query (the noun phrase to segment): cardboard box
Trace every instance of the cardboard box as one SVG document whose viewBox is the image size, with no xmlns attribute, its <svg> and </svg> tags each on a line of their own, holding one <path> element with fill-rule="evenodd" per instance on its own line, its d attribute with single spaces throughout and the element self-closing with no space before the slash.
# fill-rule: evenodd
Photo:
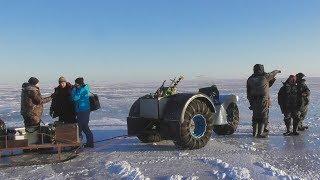
<svg viewBox="0 0 320 180">
<path fill-rule="evenodd" d="M 14 136 L 14 140 L 25 140 L 26 139 L 25 135 L 19 135 L 17 136 L 18 135 Z"/>
<path fill-rule="evenodd" d="M 79 133 L 79 129 L 77 124 L 60 124 L 56 126 L 55 133 L 55 142 L 58 143 L 64 143 L 69 144 L 74 143 L 78 143 L 80 142 Z"/>
<path fill-rule="evenodd" d="M 8 140 L 7 144 L 7 148 L 12 148 L 27 147 L 28 145 L 28 140 L 26 139 L 22 139 L 24 140 Z"/>
</svg>

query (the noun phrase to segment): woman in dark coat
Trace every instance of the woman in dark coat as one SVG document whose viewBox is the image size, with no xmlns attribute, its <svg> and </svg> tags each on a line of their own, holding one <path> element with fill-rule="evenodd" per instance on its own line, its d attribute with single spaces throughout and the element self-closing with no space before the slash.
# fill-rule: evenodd
<svg viewBox="0 0 320 180">
<path fill-rule="evenodd" d="M 59 121 L 65 123 L 76 123 L 76 117 L 73 103 L 71 97 L 71 92 L 73 87 L 69 82 L 68 83 L 64 77 L 60 77 L 59 80 L 59 86 L 55 88 L 55 92 L 54 93 L 50 110 L 50 115 L 54 118 L 59 117 Z"/>
</svg>

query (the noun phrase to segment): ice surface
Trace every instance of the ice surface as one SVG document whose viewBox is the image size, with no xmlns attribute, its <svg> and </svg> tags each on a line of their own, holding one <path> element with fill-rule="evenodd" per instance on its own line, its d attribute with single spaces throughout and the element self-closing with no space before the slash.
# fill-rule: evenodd
<svg viewBox="0 0 320 180">
<path fill-rule="evenodd" d="M 218 136 L 214 134 L 206 147 L 200 150 L 186 151 L 177 150 L 172 142 L 168 141 L 152 144 L 143 144 L 135 137 L 115 139 L 104 143 L 98 143 L 95 149 L 83 151 L 78 158 L 61 164 L 0 169 L 0 179 L 137 179 L 191 179 L 255 179 L 259 180 L 268 179 L 320 179 L 320 149 L 320 116 L 319 112 L 320 102 L 320 78 L 308 79 L 308 83 L 312 92 L 310 110 L 305 123 L 310 126 L 309 130 L 301 133 L 300 137 L 283 137 L 282 134 L 285 130 L 282 116 L 277 101 L 277 91 L 282 83 L 278 81 L 272 89 L 271 97 L 273 102 L 270 112 L 270 119 L 271 131 L 269 139 L 264 140 L 252 139 L 251 115 L 246 98 L 245 80 L 197 81 L 184 81 L 179 89 L 185 92 L 195 92 L 199 87 L 210 86 L 213 81 L 217 84 L 222 94 L 234 93 L 239 96 L 239 107 L 241 115 L 241 121 L 238 131 L 232 136 Z M 90 125 L 94 132 L 95 140 L 101 140 L 126 134 L 126 119 L 131 105 L 139 97 L 154 91 L 161 82 L 141 84 L 134 83 L 118 84 L 110 84 L 100 83 L 91 85 L 94 93 L 99 95 L 102 107 L 99 111 L 92 113 Z M 5 120 L 7 126 L 22 126 L 23 122 L 20 112 L 20 86 L 0 85 L 0 117 Z M 45 123 L 53 122 L 48 113 L 49 104 L 46 105 L 43 119 Z M 42 91 L 46 94 L 50 94 L 54 86 L 44 84 Z M 0 163 L 5 161 L 1 158 Z"/>
</svg>

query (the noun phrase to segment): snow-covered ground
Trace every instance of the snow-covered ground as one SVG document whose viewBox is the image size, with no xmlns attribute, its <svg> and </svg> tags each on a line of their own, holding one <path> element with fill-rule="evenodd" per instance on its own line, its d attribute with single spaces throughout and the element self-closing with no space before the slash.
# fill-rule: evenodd
<svg viewBox="0 0 320 180">
<path fill-rule="evenodd" d="M 79 157 L 68 162 L 52 165 L 46 165 L 0 169 L 0 179 L 166 179 L 178 180 L 183 179 L 193 180 L 203 179 L 320 179 L 320 145 L 319 114 L 320 100 L 320 78 L 314 78 L 307 81 L 312 92 L 310 110 L 306 122 L 310 127 L 310 131 L 304 132 L 298 137 L 287 137 L 281 136 L 285 129 L 282 119 L 283 119 L 276 101 L 276 95 L 281 84 L 280 80 L 272 89 L 272 97 L 273 103 L 270 114 L 270 121 L 271 129 L 270 138 L 265 140 L 253 139 L 251 135 L 251 113 L 248 108 L 245 91 L 245 80 L 226 80 L 212 81 L 208 80 L 183 82 L 180 88 L 184 92 L 195 92 L 198 88 L 210 85 L 214 81 L 218 86 L 222 94 L 234 93 L 240 97 L 239 104 L 241 115 L 241 121 L 238 131 L 232 136 L 218 136 L 213 134 L 212 139 L 206 147 L 200 150 L 186 151 L 177 150 L 171 141 L 167 141 L 154 144 L 141 144 L 136 137 L 117 139 L 103 143 L 98 143 L 95 149 L 84 150 Z M 126 134 L 126 119 L 130 106 L 139 96 L 154 92 L 157 88 L 158 83 L 142 83 L 113 84 L 101 83 L 92 85 L 93 91 L 98 94 L 103 108 L 91 115 L 91 127 L 97 140 Z M 6 121 L 7 126 L 23 126 L 22 119 L 19 114 L 20 102 L 20 86 L 0 85 L 0 117 Z M 43 85 L 43 92 L 48 94 L 52 91 L 53 85 Z M 48 104 L 43 119 L 47 124 L 52 121 L 48 115 Z"/>
</svg>

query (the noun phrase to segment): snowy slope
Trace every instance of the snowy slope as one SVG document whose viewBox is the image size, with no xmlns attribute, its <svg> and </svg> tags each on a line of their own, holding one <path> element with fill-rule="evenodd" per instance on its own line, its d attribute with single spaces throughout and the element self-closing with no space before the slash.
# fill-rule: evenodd
<svg viewBox="0 0 320 180">
<path fill-rule="evenodd" d="M 245 91 L 245 80 L 215 81 L 222 94 L 234 93 L 240 97 L 239 104 L 241 115 L 241 123 L 238 131 L 233 136 L 218 136 L 214 134 L 208 145 L 203 149 L 191 151 L 181 151 L 176 149 L 171 141 L 167 141 L 155 144 L 142 144 L 134 137 L 123 139 L 117 139 L 104 143 L 99 143 L 94 150 L 85 150 L 78 158 L 62 164 L 0 169 L 0 179 L 126 179 L 245 179 L 320 179 L 320 154 L 319 147 L 320 143 L 319 116 L 320 79 L 310 79 L 309 83 L 312 93 L 312 101 L 306 123 L 312 128 L 298 137 L 283 137 L 284 126 L 278 105 L 276 101 L 276 93 L 280 86 L 280 80 L 272 89 L 273 104 L 270 114 L 271 134 L 269 140 L 259 140 L 251 138 L 251 113 L 248 108 Z M 122 135 L 126 134 L 126 117 L 132 103 L 140 96 L 152 92 L 157 88 L 157 84 L 119 84 L 115 85 L 102 83 L 93 85 L 93 91 L 99 94 L 103 109 L 91 115 L 91 124 L 96 140 Z M 22 119 L 19 114 L 20 94 L 20 88 L 6 85 L 0 85 L 0 117 L 6 120 L 7 126 L 22 126 Z M 180 89 L 186 92 L 194 92 L 200 87 L 211 85 L 212 81 L 196 81 L 198 82 L 188 81 L 183 83 Z M 46 123 L 52 121 L 48 115 L 48 106 L 47 104 L 44 119 Z M 43 92 L 50 93 L 53 85 L 44 85 Z"/>
</svg>

